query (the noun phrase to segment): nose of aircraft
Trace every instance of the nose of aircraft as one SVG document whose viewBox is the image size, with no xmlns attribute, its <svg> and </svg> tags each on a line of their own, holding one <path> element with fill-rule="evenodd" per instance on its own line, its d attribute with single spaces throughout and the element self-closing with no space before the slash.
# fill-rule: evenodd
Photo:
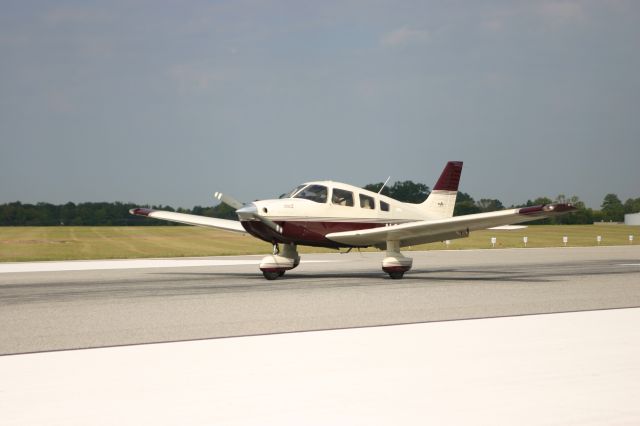
<svg viewBox="0 0 640 426">
<path fill-rule="evenodd" d="M 241 221 L 244 220 L 248 221 L 251 220 L 258 220 L 263 223 L 270 228 L 274 230 L 279 233 L 283 233 L 283 228 L 278 224 L 267 218 L 260 212 L 258 207 L 253 203 L 248 205 L 237 210 L 236 212 Z M 266 214 L 267 210 L 264 206 L 262 213 Z"/>
<path fill-rule="evenodd" d="M 258 211 L 256 206 L 253 202 L 249 204 L 236 210 L 236 213 L 241 220 L 249 220 L 257 216 L 258 215 Z"/>
</svg>

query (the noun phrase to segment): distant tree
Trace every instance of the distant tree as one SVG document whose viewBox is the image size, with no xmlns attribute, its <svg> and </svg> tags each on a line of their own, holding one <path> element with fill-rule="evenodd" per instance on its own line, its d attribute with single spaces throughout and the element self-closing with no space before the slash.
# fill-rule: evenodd
<svg viewBox="0 0 640 426">
<path fill-rule="evenodd" d="M 196 206 L 192 209 L 190 213 L 192 214 L 218 218 L 234 220 L 238 220 L 237 214 L 235 213 L 236 209 L 224 203 L 220 203 L 214 207 L 206 207 Z"/>
<path fill-rule="evenodd" d="M 458 192 L 455 205 L 454 212 L 454 216 L 457 216 L 469 214 L 480 213 L 481 209 L 477 206 L 475 201 L 469 194 L 462 192 Z"/>
<path fill-rule="evenodd" d="M 403 202 L 416 203 L 420 203 L 424 202 L 431 192 L 427 185 L 420 183 L 415 183 L 409 180 L 395 182 L 390 189 L 391 197 Z"/>
<path fill-rule="evenodd" d="M 59 216 L 59 223 L 62 225 L 67 225 L 71 223 L 76 214 L 76 206 L 73 202 L 69 202 L 61 206 Z"/>
<path fill-rule="evenodd" d="M 501 210 L 504 208 L 503 204 L 499 200 L 495 199 L 481 199 L 475 203 L 482 212 L 489 212 Z"/>
<path fill-rule="evenodd" d="M 531 206 L 544 205 L 553 203 L 553 202 L 550 198 L 546 197 L 538 197 L 532 201 L 528 199 L 526 206 Z"/>
<path fill-rule="evenodd" d="M 624 213 L 625 209 L 623 204 L 616 194 L 610 193 L 605 196 L 603 202 L 601 206 L 601 210 L 603 217 L 603 221 L 611 221 L 618 222 L 624 220 Z"/>
<path fill-rule="evenodd" d="M 632 213 L 636 213 L 640 212 L 640 198 L 629 198 L 624 204 L 624 213 L 628 214 Z"/>
<path fill-rule="evenodd" d="M 379 183 L 375 183 L 364 185 L 363 189 L 377 193 L 381 190 L 380 189 L 384 184 L 384 182 L 377 182 Z M 389 187 L 385 186 L 380 193 L 386 196 L 390 196 Z"/>
<path fill-rule="evenodd" d="M 392 198 L 402 202 L 419 203 L 424 202 L 430 193 L 429 187 L 427 185 L 420 183 L 415 183 L 412 181 L 408 180 L 406 181 L 398 181 L 391 185 L 384 188 L 381 193 Z M 364 185 L 364 189 L 374 192 L 378 192 L 384 183 L 379 183 Z"/>
<path fill-rule="evenodd" d="M 237 214 L 235 213 L 236 209 L 224 203 L 221 203 L 211 209 L 212 216 L 218 218 L 234 220 L 238 220 Z"/>
</svg>

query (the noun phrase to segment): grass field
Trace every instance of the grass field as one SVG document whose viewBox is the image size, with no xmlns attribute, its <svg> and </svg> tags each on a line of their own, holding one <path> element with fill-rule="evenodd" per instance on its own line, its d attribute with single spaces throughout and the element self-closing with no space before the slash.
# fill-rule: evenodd
<svg viewBox="0 0 640 426">
<path fill-rule="evenodd" d="M 0 227 L 0 262 L 87 259 L 111 259 L 161 257 L 183 257 L 258 254 L 270 253 L 270 245 L 247 235 L 239 235 L 218 230 L 184 226 L 122 227 Z M 629 234 L 634 236 L 633 244 L 640 244 L 640 227 L 617 225 L 574 225 L 570 226 L 531 226 L 522 230 L 506 231 L 480 231 L 472 233 L 470 237 L 451 241 L 449 248 L 454 250 L 463 249 L 491 248 L 491 237 L 497 237 L 496 248 L 524 247 L 523 236 L 529 237 L 527 247 L 563 247 L 562 236 L 568 236 L 568 246 L 597 246 L 596 236 L 602 236 L 601 245 L 629 245 Z M 410 247 L 404 250 L 439 250 L 448 248 L 443 242 Z M 325 252 L 334 250 L 300 247 L 300 253 Z"/>
</svg>

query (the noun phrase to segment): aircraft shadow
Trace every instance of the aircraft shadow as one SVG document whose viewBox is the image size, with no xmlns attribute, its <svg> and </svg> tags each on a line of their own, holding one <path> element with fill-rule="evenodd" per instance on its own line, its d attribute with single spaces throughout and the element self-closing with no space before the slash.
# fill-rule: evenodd
<svg viewBox="0 0 640 426">
<path fill-rule="evenodd" d="M 472 271 L 451 269 L 423 270 L 417 269 L 405 274 L 401 280 L 394 280 L 384 273 L 375 271 L 367 273 L 360 272 L 346 273 L 313 273 L 287 272 L 284 276 L 272 281 L 266 281 L 260 273 L 252 272 L 181 272 L 153 273 L 159 275 L 165 275 L 175 277 L 181 276 L 199 279 L 209 277 L 213 278 L 224 277 L 239 279 L 248 279 L 271 284 L 288 283 L 302 283 L 306 280 L 349 280 L 343 283 L 336 283 L 336 285 L 353 286 L 353 280 L 362 280 L 382 282 L 392 282 L 400 284 L 404 282 L 418 282 L 422 281 L 426 284 L 437 282 L 545 282 L 554 281 L 552 276 L 543 276 L 534 273 L 530 274 L 514 273 L 507 271 Z"/>
</svg>

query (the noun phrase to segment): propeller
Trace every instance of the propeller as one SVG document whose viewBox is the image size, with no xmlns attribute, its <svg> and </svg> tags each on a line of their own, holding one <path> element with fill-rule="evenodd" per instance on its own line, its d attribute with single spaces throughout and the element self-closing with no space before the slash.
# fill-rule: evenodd
<svg viewBox="0 0 640 426">
<path fill-rule="evenodd" d="M 249 205 L 240 208 L 235 212 L 242 218 L 246 218 L 250 217 L 259 221 L 263 223 L 270 228 L 279 233 L 282 233 L 283 231 L 281 226 L 269 219 L 260 215 L 255 205 L 253 203 Z"/>
<path fill-rule="evenodd" d="M 243 207 L 245 205 L 232 197 L 221 192 L 215 192 L 213 196 L 213 197 L 219 201 L 228 205 L 235 209 L 239 209 Z"/>
</svg>

